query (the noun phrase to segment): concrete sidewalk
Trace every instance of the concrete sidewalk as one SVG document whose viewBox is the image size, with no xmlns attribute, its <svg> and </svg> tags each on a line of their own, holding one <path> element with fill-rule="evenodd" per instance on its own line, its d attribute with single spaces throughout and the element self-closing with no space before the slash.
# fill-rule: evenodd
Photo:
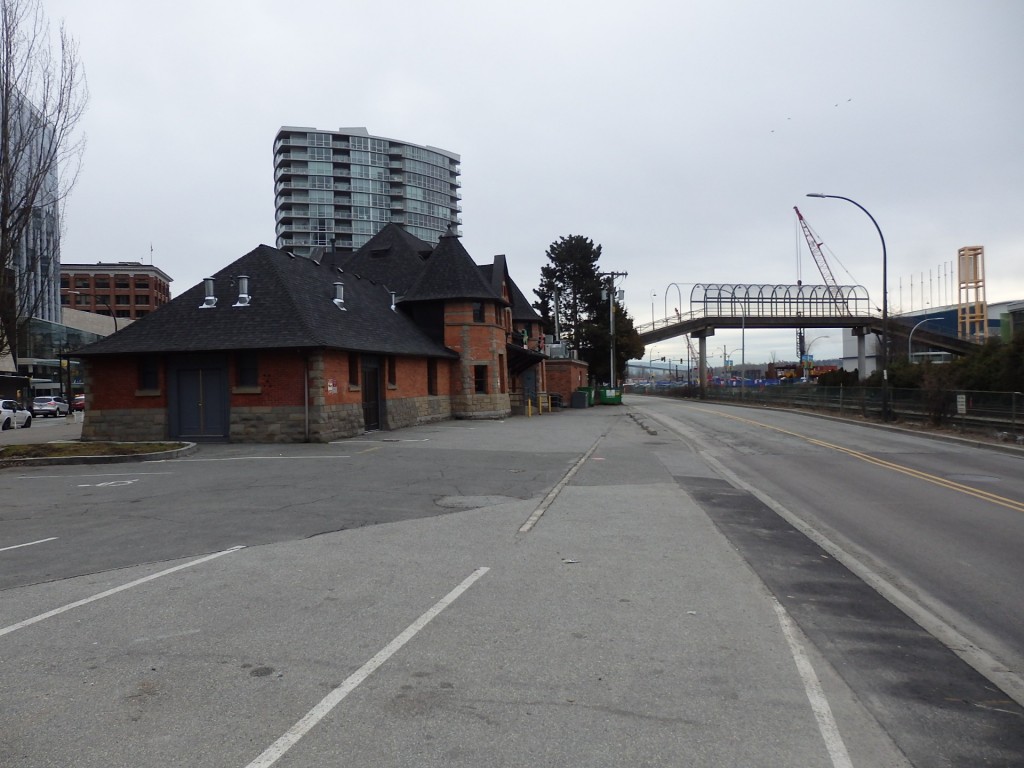
<svg viewBox="0 0 1024 768">
<path fill-rule="evenodd" d="M 73 414 L 66 417 L 47 418 L 41 417 L 33 417 L 30 428 L 24 429 L 12 429 L 0 432 L 0 447 L 7 445 L 24 445 L 57 441 L 80 440 L 82 431 L 83 420 Z"/>
</svg>

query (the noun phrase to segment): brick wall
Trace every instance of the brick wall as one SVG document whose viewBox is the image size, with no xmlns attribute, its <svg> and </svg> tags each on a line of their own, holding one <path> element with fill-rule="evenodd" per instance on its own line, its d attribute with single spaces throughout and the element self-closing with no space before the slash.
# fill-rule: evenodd
<svg viewBox="0 0 1024 768">
<path fill-rule="evenodd" d="M 237 356 L 227 355 L 230 442 L 300 442 L 308 440 L 323 442 L 359 435 L 364 431 L 361 385 L 350 385 L 348 352 L 332 350 L 308 353 L 308 400 L 305 388 L 307 380 L 307 355 L 294 350 L 261 350 L 258 361 L 258 383 L 254 386 L 238 386 Z M 473 393 L 473 363 L 441 359 L 436 363 L 437 395 L 428 393 L 428 360 L 420 358 L 395 357 L 395 385 L 387 384 L 387 357 L 382 355 L 380 375 L 384 400 L 383 415 L 384 428 L 395 429 L 451 418 L 502 418 L 510 414 L 508 395 L 502 389 L 495 358 L 481 360 L 489 366 L 488 394 Z M 164 440 L 169 438 L 167 359 L 161 361 L 158 390 L 138 391 L 137 359 L 133 357 L 111 358 L 92 358 L 85 363 L 85 378 L 89 401 L 83 426 L 83 440 Z M 466 333 L 475 349 L 496 349 L 495 326 Z M 454 397 L 450 394 L 454 388 L 468 389 L 469 395 Z"/>
<path fill-rule="evenodd" d="M 144 394 L 140 394 L 138 378 L 138 363 L 135 357 L 94 358 L 83 361 L 84 380 L 87 396 L 87 408 L 92 409 L 166 409 L 166 370 L 161 366 L 159 374 L 160 389 Z"/>
<path fill-rule="evenodd" d="M 305 353 L 294 350 L 264 350 L 259 352 L 258 363 L 258 384 L 254 387 L 238 387 L 237 355 L 228 355 L 228 371 L 230 391 L 230 404 L 232 411 L 236 408 L 256 408 L 301 407 L 304 403 L 305 371 Z"/>
<path fill-rule="evenodd" d="M 85 387 L 87 393 L 82 432 L 82 441 L 158 441 L 167 439 L 167 403 L 165 370 L 160 370 L 160 389 L 144 392 L 138 389 L 138 366 L 135 357 L 127 358 L 95 358 L 83 361 L 82 367 Z"/>
<path fill-rule="evenodd" d="M 453 418 L 503 418 L 511 414 L 511 406 L 502 369 L 505 363 L 506 328 L 497 321 L 504 313 L 497 313 L 493 303 L 485 306 L 484 322 L 473 322 L 472 302 L 448 302 L 445 313 L 445 345 L 461 354 L 458 363 L 453 367 L 449 390 Z M 479 364 L 487 366 L 486 393 L 476 393 L 476 368 Z"/>
<path fill-rule="evenodd" d="M 570 401 L 571 393 L 576 391 L 578 387 L 586 386 L 588 382 L 589 368 L 588 363 L 578 360 L 563 358 L 547 359 L 544 364 L 546 373 L 547 393 L 552 394 L 561 394 L 563 405 L 568 406 Z"/>
</svg>

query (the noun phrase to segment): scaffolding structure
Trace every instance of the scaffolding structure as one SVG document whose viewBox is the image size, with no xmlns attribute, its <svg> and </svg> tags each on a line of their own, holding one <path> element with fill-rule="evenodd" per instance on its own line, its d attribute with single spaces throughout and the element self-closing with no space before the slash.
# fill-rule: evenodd
<svg viewBox="0 0 1024 768">
<path fill-rule="evenodd" d="M 984 282 L 984 246 L 966 246 L 958 249 L 958 279 L 959 285 L 958 308 L 958 333 L 960 338 L 980 343 L 988 337 L 988 327 L 987 318 L 988 312 Z"/>
</svg>

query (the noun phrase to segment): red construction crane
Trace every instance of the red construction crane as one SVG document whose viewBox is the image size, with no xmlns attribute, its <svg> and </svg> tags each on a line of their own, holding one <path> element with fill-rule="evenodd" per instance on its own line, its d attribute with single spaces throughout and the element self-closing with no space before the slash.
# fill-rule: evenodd
<svg viewBox="0 0 1024 768">
<path fill-rule="evenodd" d="M 797 217 L 813 258 L 835 304 L 837 311 L 841 314 L 849 314 L 849 309 L 847 303 L 843 297 L 829 265 L 820 247 L 822 243 L 808 225 L 798 208 L 794 206 Z M 797 329 L 797 350 L 802 363 L 805 354 L 804 339 L 804 329 Z"/>
<path fill-rule="evenodd" d="M 801 227 L 810 249 L 812 255 L 826 285 L 832 288 L 837 287 L 837 283 L 829 266 L 820 248 L 822 243 L 817 240 L 816 236 L 810 228 L 798 208 L 794 206 L 794 210 L 798 218 Z"/>
</svg>

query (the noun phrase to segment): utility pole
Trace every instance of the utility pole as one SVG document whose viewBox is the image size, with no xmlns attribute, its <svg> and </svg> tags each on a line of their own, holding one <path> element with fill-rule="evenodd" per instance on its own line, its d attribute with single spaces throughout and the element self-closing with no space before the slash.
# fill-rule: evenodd
<svg viewBox="0 0 1024 768">
<path fill-rule="evenodd" d="M 615 342 L 615 306 L 616 294 L 614 286 L 615 277 L 624 277 L 629 274 L 626 272 L 613 272 L 599 273 L 599 277 L 608 277 L 607 295 L 609 303 L 610 350 L 610 389 L 616 389 L 616 365 Z"/>
</svg>

